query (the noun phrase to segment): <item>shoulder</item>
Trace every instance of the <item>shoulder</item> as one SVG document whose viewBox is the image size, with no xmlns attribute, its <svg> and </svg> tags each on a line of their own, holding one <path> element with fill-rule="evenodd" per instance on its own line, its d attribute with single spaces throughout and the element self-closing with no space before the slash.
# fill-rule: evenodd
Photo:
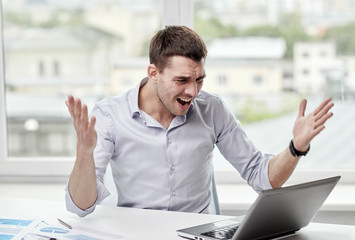
<svg viewBox="0 0 355 240">
<path fill-rule="evenodd" d="M 215 110 L 217 110 L 221 108 L 225 108 L 226 106 L 224 102 L 220 96 L 206 92 L 201 90 L 198 96 L 195 98 L 194 103 L 194 107 L 198 108 L 199 109 L 208 109 L 208 111 Z"/>
<path fill-rule="evenodd" d="M 194 103 L 194 107 L 196 107 L 197 111 L 203 112 L 209 115 L 211 115 L 217 118 L 226 120 L 227 121 L 234 121 L 236 120 L 232 110 L 225 100 L 222 97 L 215 94 L 210 93 L 201 90 L 199 94 L 196 98 Z"/>
<path fill-rule="evenodd" d="M 95 103 L 94 110 L 96 109 L 100 109 L 108 111 L 108 110 L 112 110 L 117 109 L 125 105 L 128 105 L 129 99 L 128 97 L 130 92 L 126 92 L 126 93 L 117 96 L 107 97 L 102 99 Z"/>
<path fill-rule="evenodd" d="M 213 104 L 221 104 L 222 102 L 221 97 L 220 97 L 217 95 L 209 93 L 205 91 L 201 90 L 198 95 L 195 99 L 195 102 L 198 104 L 202 104 L 206 103 Z"/>
<path fill-rule="evenodd" d="M 201 90 L 198 96 L 194 99 L 193 108 L 192 113 L 200 115 L 209 118 L 214 118 L 212 119 L 220 118 L 222 119 L 229 115 L 231 115 L 231 112 L 229 108 L 222 98 L 220 96 L 206 92 Z"/>
</svg>

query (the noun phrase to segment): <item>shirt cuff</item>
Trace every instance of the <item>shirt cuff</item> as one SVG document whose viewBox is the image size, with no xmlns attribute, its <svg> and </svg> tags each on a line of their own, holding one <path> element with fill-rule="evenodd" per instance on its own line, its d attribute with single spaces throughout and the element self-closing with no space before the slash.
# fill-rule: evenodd
<svg viewBox="0 0 355 240">
<path fill-rule="evenodd" d="M 263 175 L 264 179 L 262 182 L 263 182 L 263 190 L 266 190 L 273 189 L 273 188 L 270 182 L 269 175 L 269 166 L 270 160 L 275 156 L 271 154 L 266 154 L 267 158 L 268 156 L 267 164 L 265 164 L 264 173 Z"/>
<path fill-rule="evenodd" d="M 69 194 L 68 184 L 66 185 L 65 192 L 65 197 L 66 207 L 68 211 L 76 214 L 81 217 L 85 217 L 87 215 L 91 213 L 95 210 L 97 204 L 99 203 L 108 196 L 110 195 L 110 194 L 106 188 L 103 183 L 97 180 L 97 188 L 98 196 L 94 204 L 90 207 L 86 209 L 82 209 L 77 206 L 72 199 L 70 193 Z"/>
</svg>

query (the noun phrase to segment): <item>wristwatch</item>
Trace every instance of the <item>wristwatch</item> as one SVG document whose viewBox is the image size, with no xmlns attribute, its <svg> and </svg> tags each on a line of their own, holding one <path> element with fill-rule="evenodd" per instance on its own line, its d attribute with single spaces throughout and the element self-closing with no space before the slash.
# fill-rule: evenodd
<svg viewBox="0 0 355 240">
<path fill-rule="evenodd" d="M 307 150 L 303 152 L 301 151 L 299 151 L 294 147 L 293 140 L 291 140 L 289 146 L 290 151 L 292 155 L 292 156 L 297 157 L 302 156 L 306 156 L 310 149 L 310 144 Z"/>
</svg>

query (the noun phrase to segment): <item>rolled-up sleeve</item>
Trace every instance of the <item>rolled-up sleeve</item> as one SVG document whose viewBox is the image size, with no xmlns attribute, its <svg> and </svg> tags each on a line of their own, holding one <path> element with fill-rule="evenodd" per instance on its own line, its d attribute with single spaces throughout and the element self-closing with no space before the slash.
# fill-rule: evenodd
<svg viewBox="0 0 355 240">
<path fill-rule="evenodd" d="M 98 204 L 104 199 L 111 194 L 109 192 L 101 181 L 97 180 L 97 188 L 98 196 L 94 204 L 90 207 L 86 209 L 82 209 L 75 205 L 74 201 L 72 199 L 67 185 L 65 189 L 65 198 L 66 206 L 67 210 L 78 215 L 78 216 L 83 217 L 91 213 L 95 210 L 96 205 Z"/>
</svg>

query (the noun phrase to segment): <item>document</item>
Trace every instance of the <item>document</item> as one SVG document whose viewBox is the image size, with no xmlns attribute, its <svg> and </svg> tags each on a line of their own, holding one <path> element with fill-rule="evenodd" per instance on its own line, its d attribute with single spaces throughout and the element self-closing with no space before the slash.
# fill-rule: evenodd
<svg viewBox="0 0 355 240">
<path fill-rule="evenodd" d="M 22 219 L 4 218 L 0 218 L 0 240 L 21 240 L 28 232 L 29 231 L 33 229 L 41 223 L 41 221 L 39 220 Z"/>
<path fill-rule="evenodd" d="M 76 225 L 71 228 L 68 228 L 60 224 L 49 224 L 43 221 L 39 220 L 13 219 L 9 218 L 0 218 L 0 240 L 126 240 L 131 239 L 134 237 L 131 235 L 120 233 L 111 233 L 90 228 L 84 226 Z"/>
<path fill-rule="evenodd" d="M 70 229 L 58 224 L 59 225 L 50 225 L 43 222 L 43 223 L 39 225 L 25 236 L 23 240 L 35 240 L 39 239 L 56 240 L 112 240 L 127 240 L 132 238 L 132 236 L 126 234 L 118 233 L 111 233 L 94 229 L 79 225 L 75 225 Z"/>
</svg>

